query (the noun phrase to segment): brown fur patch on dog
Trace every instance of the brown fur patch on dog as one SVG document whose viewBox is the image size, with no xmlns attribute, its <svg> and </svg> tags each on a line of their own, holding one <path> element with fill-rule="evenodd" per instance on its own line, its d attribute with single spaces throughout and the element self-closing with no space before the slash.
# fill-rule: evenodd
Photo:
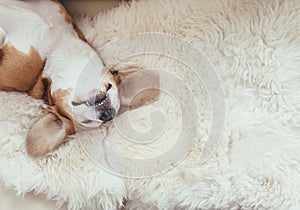
<svg viewBox="0 0 300 210">
<path fill-rule="evenodd" d="M 68 99 L 68 98 L 70 95 L 70 91 L 68 90 L 59 89 L 52 94 L 52 98 L 53 102 L 55 105 L 59 114 L 64 116 L 70 119 L 72 119 L 72 110 L 70 104 L 67 103 Z"/>
<path fill-rule="evenodd" d="M 28 54 L 19 51 L 14 47 L 7 44 L 2 48 L 3 56 L 0 62 L 0 90 L 4 90 L 8 91 L 13 90 L 23 92 L 27 91 L 32 88 L 32 87 L 36 82 L 44 66 L 44 62 L 39 54 L 37 50 L 35 50 L 32 46 Z"/>
<path fill-rule="evenodd" d="M 53 2 L 57 4 L 58 4 L 59 8 L 60 8 L 59 12 L 64 15 L 65 19 L 66 22 L 70 24 L 74 23 L 73 22 L 73 19 L 72 18 L 62 4 L 57 0 L 50 0 Z"/>
<path fill-rule="evenodd" d="M 83 33 L 82 32 L 74 22 L 73 24 L 73 28 L 77 34 L 80 39 L 85 42 L 87 42 L 87 41 Z"/>
</svg>

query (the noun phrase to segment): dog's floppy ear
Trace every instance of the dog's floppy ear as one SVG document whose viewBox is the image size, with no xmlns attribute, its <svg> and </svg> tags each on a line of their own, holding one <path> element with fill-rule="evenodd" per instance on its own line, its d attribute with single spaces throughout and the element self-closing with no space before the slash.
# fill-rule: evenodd
<svg viewBox="0 0 300 210">
<path fill-rule="evenodd" d="M 67 136 L 74 133 L 72 122 L 68 119 L 61 115 L 57 112 L 56 107 L 45 106 L 44 109 L 46 109 L 46 114 L 32 124 L 27 134 L 26 139 L 26 149 L 29 156 L 33 158 L 39 158 L 44 156 L 48 153 L 56 149 L 60 145 L 66 141 Z"/>
<path fill-rule="evenodd" d="M 113 72 L 114 78 L 118 86 L 119 95 L 121 103 L 121 108 L 120 106 L 119 114 L 120 114 L 128 110 L 135 109 L 153 102 L 157 100 L 159 96 L 159 75 L 157 71 L 149 71 L 137 69 L 130 69 L 128 70 Z"/>
</svg>

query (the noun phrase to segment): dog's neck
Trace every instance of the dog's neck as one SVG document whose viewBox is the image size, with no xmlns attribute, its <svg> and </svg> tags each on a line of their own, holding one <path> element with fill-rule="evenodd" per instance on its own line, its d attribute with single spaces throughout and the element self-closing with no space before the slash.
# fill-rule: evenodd
<svg viewBox="0 0 300 210">
<path fill-rule="evenodd" d="M 55 66 L 56 69 L 60 69 L 63 68 L 70 62 L 84 56 L 92 56 L 88 54 L 94 54 L 94 50 L 86 43 L 76 37 L 65 37 L 58 39 L 56 42 L 55 47 L 48 49 L 47 55 L 47 59 L 46 63 L 52 66 Z M 48 68 L 44 70 L 48 71 Z"/>
<path fill-rule="evenodd" d="M 59 40 L 55 48 L 50 51 L 44 68 L 43 77 L 51 79 L 53 81 L 52 83 L 51 92 L 55 92 L 59 89 L 70 89 L 68 88 L 75 89 L 78 82 L 85 70 L 88 70 L 91 75 L 93 74 L 93 71 L 99 71 L 104 68 L 103 64 L 97 53 L 85 42 L 75 37 L 62 38 L 64 39 Z"/>
</svg>

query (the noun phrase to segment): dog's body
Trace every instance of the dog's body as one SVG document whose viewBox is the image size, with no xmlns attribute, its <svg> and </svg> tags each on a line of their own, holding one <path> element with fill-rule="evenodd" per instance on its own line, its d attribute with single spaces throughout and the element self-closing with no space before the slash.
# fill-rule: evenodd
<svg viewBox="0 0 300 210">
<path fill-rule="evenodd" d="M 42 118 L 37 120 L 30 128 L 27 137 L 27 152 L 34 157 L 39 157 L 51 151 L 65 141 L 67 135 L 73 134 L 78 130 L 83 130 L 96 127 L 107 121 L 111 120 L 119 109 L 121 104 L 119 97 L 117 84 L 120 77 L 110 73 L 104 66 L 99 56 L 85 41 L 84 37 L 74 24 L 70 16 L 59 2 L 55 1 L 33 0 L 26 1 L 10 0 L 0 0 L 0 90 L 26 92 L 34 98 L 45 99 L 48 103 L 43 107 L 47 112 Z"/>
</svg>

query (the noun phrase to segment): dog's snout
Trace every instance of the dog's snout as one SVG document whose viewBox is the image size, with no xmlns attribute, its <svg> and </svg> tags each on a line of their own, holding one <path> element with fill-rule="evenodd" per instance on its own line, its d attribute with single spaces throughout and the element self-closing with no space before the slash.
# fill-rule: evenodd
<svg viewBox="0 0 300 210">
<path fill-rule="evenodd" d="M 112 107 L 110 98 L 108 97 L 106 93 L 98 93 L 95 98 L 95 109 L 100 115 L 99 119 L 104 122 L 110 121 L 111 120 L 115 117 L 116 113 L 116 110 Z"/>
<path fill-rule="evenodd" d="M 116 113 L 115 109 L 111 107 L 109 108 L 104 107 L 104 110 L 99 119 L 104 122 L 110 121 L 111 120 L 115 117 L 115 113 Z"/>
</svg>

